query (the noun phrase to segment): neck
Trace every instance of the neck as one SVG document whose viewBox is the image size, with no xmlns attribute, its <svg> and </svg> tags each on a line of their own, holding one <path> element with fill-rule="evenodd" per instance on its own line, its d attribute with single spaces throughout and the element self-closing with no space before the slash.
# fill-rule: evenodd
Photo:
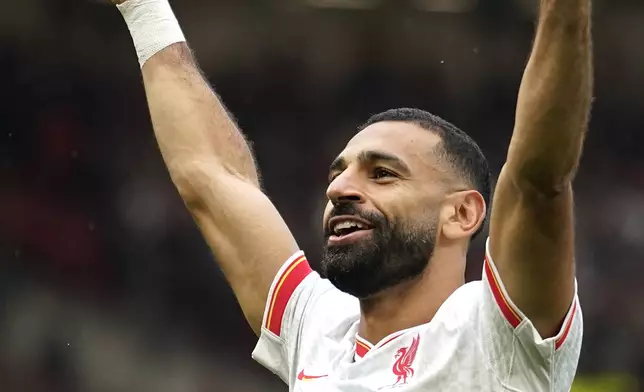
<svg viewBox="0 0 644 392">
<path fill-rule="evenodd" d="M 390 334 L 419 325 L 430 322 L 444 301 L 459 287 L 464 284 L 464 272 L 465 260 L 463 256 L 462 261 L 449 257 L 438 257 L 436 253 L 421 276 L 387 290 L 371 298 L 360 301 L 361 309 L 361 317 L 358 332 L 361 338 L 375 344 Z"/>
</svg>

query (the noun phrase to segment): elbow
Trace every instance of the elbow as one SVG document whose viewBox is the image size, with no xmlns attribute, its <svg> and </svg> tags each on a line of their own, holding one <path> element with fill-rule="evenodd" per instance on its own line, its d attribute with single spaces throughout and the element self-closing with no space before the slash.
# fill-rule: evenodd
<svg viewBox="0 0 644 392">
<path fill-rule="evenodd" d="M 176 163 L 172 165 L 168 165 L 169 172 L 173 183 L 179 195 L 190 210 L 195 209 L 204 204 L 205 195 L 208 188 L 213 185 L 208 183 L 216 176 L 211 170 L 207 170 L 203 165 L 192 162 L 184 162 L 182 163 Z"/>
<path fill-rule="evenodd" d="M 224 198 L 230 194 L 229 190 L 236 187 L 239 182 L 246 182 L 250 184 L 254 184 L 253 179 L 245 176 L 221 163 L 217 158 L 208 157 L 204 159 L 195 159 L 187 161 L 176 161 L 168 165 L 171 178 L 180 196 L 190 211 L 199 211 L 207 208 L 209 203 L 211 204 L 215 195 L 218 198 Z"/>
<path fill-rule="evenodd" d="M 197 209 L 204 205 L 207 198 L 223 186 L 225 182 L 223 178 L 226 172 L 222 165 L 215 159 L 210 158 L 198 160 L 200 159 L 175 161 L 167 165 L 173 183 L 183 201 L 190 210 Z"/>
<path fill-rule="evenodd" d="M 503 170 L 510 179 L 516 190 L 523 195 L 538 197 L 540 199 L 554 199 L 566 193 L 570 190 L 576 170 L 576 165 L 553 167 L 552 165 L 532 164 L 527 164 L 514 168 L 506 164 Z"/>
</svg>

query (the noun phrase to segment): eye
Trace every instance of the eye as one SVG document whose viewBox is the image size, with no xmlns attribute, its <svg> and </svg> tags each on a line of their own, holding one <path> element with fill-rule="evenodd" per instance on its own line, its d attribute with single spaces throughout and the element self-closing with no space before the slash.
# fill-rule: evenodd
<svg viewBox="0 0 644 392">
<path fill-rule="evenodd" d="M 329 184 L 335 180 L 340 174 L 340 172 L 331 172 L 328 176 L 328 182 Z"/>
<path fill-rule="evenodd" d="M 396 175 L 390 171 L 386 169 L 378 167 L 373 170 L 372 178 L 377 179 L 393 178 L 397 176 Z"/>
</svg>

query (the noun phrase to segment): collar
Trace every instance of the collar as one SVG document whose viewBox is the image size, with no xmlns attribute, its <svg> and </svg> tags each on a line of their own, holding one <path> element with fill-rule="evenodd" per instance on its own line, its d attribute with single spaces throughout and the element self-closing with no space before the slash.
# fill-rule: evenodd
<svg viewBox="0 0 644 392">
<path fill-rule="evenodd" d="M 357 361 L 365 357 L 370 351 L 375 350 L 384 346 L 401 336 L 404 332 L 395 332 L 395 333 L 388 335 L 375 345 L 371 344 L 368 340 L 361 338 L 356 332 L 355 341 L 355 345 L 354 352 L 355 350 L 354 360 Z"/>
</svg>

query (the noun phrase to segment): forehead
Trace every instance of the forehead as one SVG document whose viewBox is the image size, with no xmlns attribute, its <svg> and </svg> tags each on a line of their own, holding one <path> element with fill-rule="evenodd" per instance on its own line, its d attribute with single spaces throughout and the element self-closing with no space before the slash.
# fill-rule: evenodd
<svg viewBox="0 0 644 392">
<path fill-rule="evenodd" d="M 365 151 L 377 151 L 392 155 L 402 160 L 410 166 L 425 165 L 436 166 L 436 161 L 432 153 L 433 148 L 440 142 L 440 138 L 437 134 L 412 123 L 402 122 L 379 122 L 369 126 L 355 135 L 348 143 L 340 156 L 348 161 Z"/>
</svg>

